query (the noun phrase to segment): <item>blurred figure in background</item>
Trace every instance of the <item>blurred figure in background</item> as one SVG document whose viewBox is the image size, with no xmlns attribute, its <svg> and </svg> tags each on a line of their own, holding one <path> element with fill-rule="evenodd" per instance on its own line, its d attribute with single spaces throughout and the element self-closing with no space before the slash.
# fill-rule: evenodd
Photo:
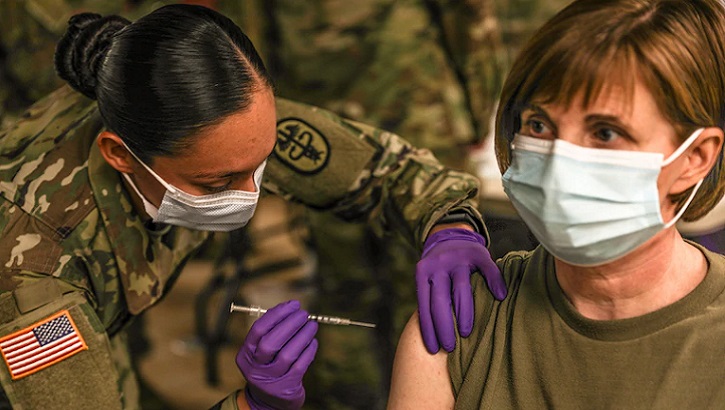
<svg viewBox="0 0 725 410">
<path fill-rule="evenodd" d="M 11 0 L 0 2 L 0 124 L 8 124 L 33 103 L 63 85 L 63 81 L 57 76 L 53 68 L 53 55 L 57 42 L 65 31 L 68 19 L 75 13 L 83 11 L 92 11 L 102 14 L 119 14 L 134 20 L 160 6 L 171 2 L 135 0 L 105 1 L 99 0 Z"/>
</svg>

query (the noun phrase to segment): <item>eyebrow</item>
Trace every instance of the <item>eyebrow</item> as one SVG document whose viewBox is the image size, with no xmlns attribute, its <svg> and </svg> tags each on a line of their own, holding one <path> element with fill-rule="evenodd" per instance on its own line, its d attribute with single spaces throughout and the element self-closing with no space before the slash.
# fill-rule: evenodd
<svg viewBox="0 0 725 410">
<path fill-rule="evenodd" d="M 211 172 L 197 171 L 190 173 L 190 177 L 197 179 L 218 179 L 227 178 L 238 175 L 256 171 L 256 167 L 254 170 L 241 171 L 221 172 Z M 265 158 L 265 160 L 269 158 L 274 153 L 274 149 L 276 146 L 276 141 L 274 146 L 270 152 Z"/>
<path fill-rule="evenodd" d="M 533 103 L 528 103 L 523 106 L 522 115 L 524 110 L 530 110 L 535 112 L 535 113 L 544 117 L 551 125 L 554 129 L 553 131 L 557 131 L 557 126 L 556 124 L 542 107 Z"/>
<path fill-rule="evenodd" d="M 227 178 L 236 175 L 248 172 L 248 171 L 241 172 L 235 171 L 233 172 L 210 172 L 212 173 L 204 172 L 192 172 L 189 176 L 195 179 L 216 179 Z"/>
<path fill-rule="evenodd" d="M 628 134 L 632 134 L 631 128 L 621 121 L 620 118 L 614 115 L 600 114 L 590 114 L 585 117 L 585 122 L 589 125 L 594 123 L 603 121 L 612 123 L 620 128 Z M 553 126 L 556 132 L 556 124 L 542 107 L 533 103 L 528 103 L 523 106 L 524 111 L 527 109 L 533 111 L 542 116 Z"/>
<path fill-rule="evenodd" d="M 550 119 L 547 112 L 541 107 L 539 105 L 532 103 L 528 103 L 524 104 L 522 112 L 526 110 L 529 110 L 537 112 L 536 113 L 546 117 L 548 119 Z"/>
<path fill-rule="evenodd" d="M 586 124 L 591 124 L 597 122 L 603 121 L 612 123 L 623 129 L 626 133 L 631 135 L 631 131 L 629 126 L 628 126 L 619 119 L 619 117 L 613 115 L 597 114 L 590 114 L 585 117 Z"/>
</svg>

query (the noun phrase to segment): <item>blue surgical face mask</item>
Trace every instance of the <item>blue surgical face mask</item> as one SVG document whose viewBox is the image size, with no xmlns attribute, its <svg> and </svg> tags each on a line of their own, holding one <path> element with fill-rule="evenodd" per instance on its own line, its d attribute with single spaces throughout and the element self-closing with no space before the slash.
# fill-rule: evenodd
<svg viewBox="0 0 725 410">
<path fill-rule="evenodd" d="M 172 224 L 198 230 L 213 231 L 231 231 L 245 226 L 254 214 L 259 196 L 264 169 L 266 165 L 266 160 L 256 169 L 253 176 L 255 185 L 255 192 L 236 190 L 228 190 L 218 193 L 207 195 L 197 196 L 189 194 L 166 182 L 134 154 L 127 146 L 126 149 L 140 162 L 153 177 L 167 189 L 158 209 L 144 197 L 127 174 L 122 175 L 142 200 L 146 211 L 155 222 Z"/>
<path fill-rule="evenodd" d="M 682 216 L 703 181 L 698 181 L 688 200 L 673 219 L 665 223 L 661 214 L 657 181 L 662 167 L 669 165 L 697 139 L 703 129 L 698 129 L 667 159 L 660 153 L 585 148 L 560 140 L 544 140 L 516 134 L 512 144 L 513 161 L 503 176 L 504 189 L 518 213 L 544 247 L 557 258 L 573 265 L 586 266 L 600 265 L 617 259 L 634 250 L 662 230 L 671 227 Z"/>
</svg>

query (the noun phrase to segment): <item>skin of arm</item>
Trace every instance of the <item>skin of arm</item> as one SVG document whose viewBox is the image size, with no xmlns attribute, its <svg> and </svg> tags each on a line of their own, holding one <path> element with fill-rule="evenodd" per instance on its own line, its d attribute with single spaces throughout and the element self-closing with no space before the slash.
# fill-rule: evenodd
<svg viewBox="0 0 725 410">
<path fill-rule="evenodd" d="M 455 402 L 447 366 L 447 353 L 442 351 L 434 355 L 428 353 L 423 343 L 420 331 L 418 315 L 416 311 L 408 322 L 401 336 L 397 349 L 393 369 L 391 387 L 387 410 L 428 409 L 434 410 L 453 409 Z"/>
<path fill-rule="evenodd" d="M 237 393 L 237 397 L 236 397 L 238 408 L 240 410 L 251 410 L 251 408 L 247 402 L 246 397 L 243 390 L 239 390 Z"/>
<path fill-rule="evenodd" d="M 429 236 L 439 231 L 446 229 L 454 229 L 452 228 L 471 230 L 469 231 L 474 231 L 474 228 L 469 225 L 465 223 L 452 223 L 448 224 L 438 224 L 433 227 L 430 231 L 428 236 Z"/>
</svg>

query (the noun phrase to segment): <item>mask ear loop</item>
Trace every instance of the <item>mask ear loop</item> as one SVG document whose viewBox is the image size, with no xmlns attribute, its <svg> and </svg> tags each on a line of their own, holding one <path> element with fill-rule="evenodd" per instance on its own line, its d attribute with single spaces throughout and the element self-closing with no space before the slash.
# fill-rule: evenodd
<svg viewBox="0 0 725 410">
<path fill-rule="evenodd" d="M 704 130 L 704 128 L 700 128 L 693 133 L 669 158 L 662 163 L 662 167 L 668 166 L 684 152 L 700 135 Z M 665 224 L 664 230 L 673 226 L 682 216 L 694 198 L 704 179 L 700 179 L 697 183 L 687 200 L 672 220 Z"/>
<path fill-rule="evenodd" d="M 127 150 L 151 175 L 155 177 L 157 181 L 163 185 L 167 190 L 173 193 L 177 193 L 177 189 L 165 181 L 140 159 L 121 139 L 122 143 Z"/>
<path fill-rule="evenodd" d="M 143 195 L 130 177 L 125 173 L 121 173 L 122 175 L 135 192 L 141 199 L 143 203 L 146 213 L 154 220 L 158 217 L 158 209 Z M 122 139 L 121 142 L 128 152 L 145 168 L 155 177 L 157 178 L 162 185 L 166 186 L 165 182 L 162 180 L 142 161 L 136 155 L 125 143 Z"/>
<path fill-rule="evenodd" d="M 704 179 L 700 179 L 697 183 L 694 188 L 688 199 L 672 220 L 667 223 L 664 228 L 665 229 L 672 227 L 681 217 L 684 213 L 694 198 L 698 190 L 703 183 Z"/>
<path fill-rule="evenodd" d="M 662 162 L 662 167 L 665 167 L 669 165 L 681 155 L 701 134 L 704 130 L 704 128 L 700 128 L 693 133 L 686 141 L 677 148 L 675 152 L 668 157 L 667 159 Z"/>
<path fill-rule="evenodd" d="M 126 173 L 122 173 L 122 175 L 126 180 L 132 188 L 141 199 L 143 203 L 146 212 L 152 219 L 156 219 L 158 215 L 158 209 L 152 204 L 145 197 L 136 186 L 134 183 Z"/>
</svg>

